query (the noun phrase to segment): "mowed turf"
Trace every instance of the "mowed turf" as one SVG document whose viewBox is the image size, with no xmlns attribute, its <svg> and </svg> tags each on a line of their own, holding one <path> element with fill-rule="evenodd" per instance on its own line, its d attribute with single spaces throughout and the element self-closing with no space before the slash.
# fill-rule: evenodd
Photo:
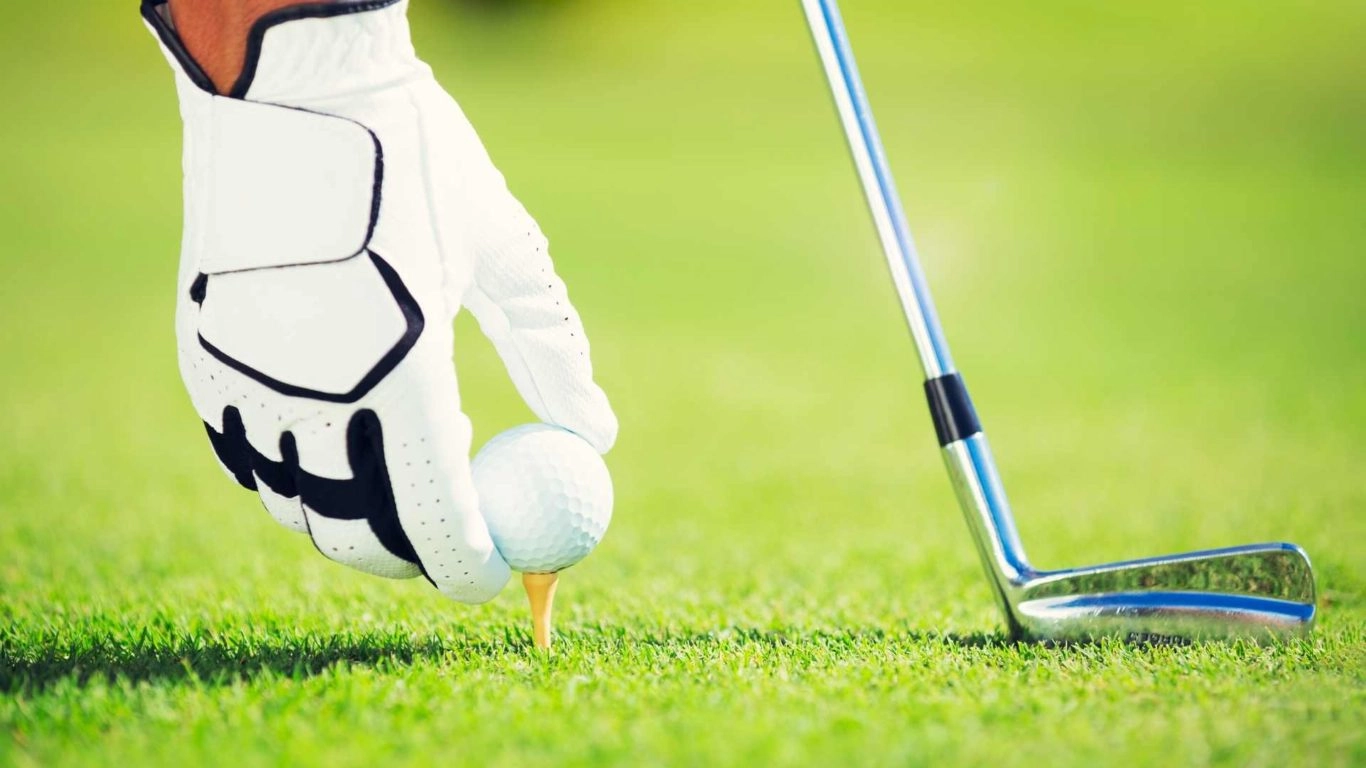
<svg viewBox="0 0 1366 768">
<path fill-rule="evenodd" d="M 594 341 L 595 364 L 623 422 L 613 467 L 618 515 L 601 551 L 563 577 L 556 653 L 529 648 L 524 599 L 514 584 L 488 606 L 452 605 L 423 582 L 384 582 L 329 563 L 221 476 L 177 378 L 171 322 L 179 226 L 179 128 L 169 75 L 128 0 L 81 9 L 27 2 L 0 32 L 7 104 L 0 135 L 0 611 L 0 764 L 372 765 L 739 764 L 1359 765 L 1366 761 L 1366 258 L 1366 60 L 1359 55 L 1366 17 L 1359 2 L 1039 3 L 846 0 L 845 13 L 951 341 L 993 438 L 1026 544 L 1040 566 L 1064 566 L 1260 540 L 1292 540 L 1308 548 L 1319 574 L 1321 621 L 1310 638 L 1280 646 L 1046 647 L 1008 644 L 938 460 L 913 357 L 795 1 L 534 3 L 503 14 L 414 0 L 417 43 L 473 119 L 517 191 L 541 221 Z M 478 442 L 529 417 L 474 324 L 461 319 L 455 353 Z"/>
</svg>

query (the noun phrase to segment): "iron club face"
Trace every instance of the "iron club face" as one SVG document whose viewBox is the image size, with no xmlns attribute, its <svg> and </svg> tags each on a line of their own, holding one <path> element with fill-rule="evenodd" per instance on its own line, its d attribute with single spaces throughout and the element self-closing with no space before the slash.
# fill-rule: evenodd
<svg viewBox="0 0 1366 768">
<path fill-rule="evenodd" d="M 1312 571 L 1306 554 L 1295 545 L 1279 543 L 1235 547 L 1066 570 L 1035 573 L 1022 583 L 1013 584 L 1007 594 L 1015 622 L 1024 637 L 1052 640 L 1087 640 L 1099 637 L 1217 639 L 1235 637 L 1282 639 L 1304 633 L 1312 626 L 1316 610 Z"/>
<path fill-rule="evenodd" d="M 987 574 L 996 592 L 1013 637 L 1049 641 L 1091 640 L 1109 636 L 1134 639 L 1175 638 L 1196 640 L 1244 637 L 1260 640 L 1284 639 L 1310 631 L 1316 615 L 1314 575 L 1307 555 L 1295 544 L 1271 543 L 1202 551 L 1063 570 L 1042 571 L 1032 568 L 1025 555 L 984 434 L 979 431 L 944 446 L 944 459 Z M 951 418 L 938 412 L 936 420 Z"/>
<path fill-rule="evenodd" d="M 1316 615 L 1314 577 L 1307 554 L 1294 544 L 1272 543 L 1202 551 L 1063 570 L 1042 571 L 1032 568 L 1024 554 L 985 436 L 979 431 L 943 447 L 944 459 L 987 574 L 999 600 L 1011 633 L 1015 638 L 1048 641 L 1080 641 L 1111 637 L 1134 639 L 1174 638 L 1196 640 L 1242 637 L 1261 640 L 1282 639 L 1309 632 Z"/>
</svg>

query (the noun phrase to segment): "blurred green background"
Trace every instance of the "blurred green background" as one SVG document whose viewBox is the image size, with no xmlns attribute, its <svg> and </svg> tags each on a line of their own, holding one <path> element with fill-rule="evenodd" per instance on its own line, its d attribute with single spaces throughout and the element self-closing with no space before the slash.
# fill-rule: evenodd
<svg viewBox="0 0 1366 768">
<path fill-rule="evenodd" d="M 530 658 L 517 591 L 478 609 L 447 604 L 421 583 L 387 583 L 329 564 L 221 477 L 177 377 L 171 319 L 179 232 L 179 125 L 170 74 L 131 2 L 14 3 L 0 32 L 6 99 L 0 146 L 0 534 L 0 762 L 487 762 L 1058 762 L 1362 764 L 1365 748 L 1366 532 L 1366 6 L 1353 0 L 1180 3 L 845 0 L 844 13 L 950 340 L 995 444 L 1025 543 L 1040 566 L 1062 566 L 1260 540 L 1293 540 L 1307 547 L 1319 572 L 1322 621 L 1312 640 L 1285 648 L 1035 649 L 1002 644 L 1000 623 L 938 460 L 910 346 L 796 0 L 603 0 L 497 6 L 414 0 L 416 45 L 468 113 L 518 194 L 540 220 L 593 339 L 595 365 L 623 423 L 614 453 L 618 517 L 600 553 L 565 577 L 559 658 Z M 529 417 L 472 322 L 460 320 L 456 355 L 478 442 Z"/>
</svg>

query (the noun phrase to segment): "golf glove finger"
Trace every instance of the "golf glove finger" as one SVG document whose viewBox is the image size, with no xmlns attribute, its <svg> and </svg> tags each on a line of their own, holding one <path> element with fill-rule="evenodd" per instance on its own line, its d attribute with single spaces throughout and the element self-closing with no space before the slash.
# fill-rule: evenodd
<svg viewBox="0 0 1366 768">
<path fill-rule="evenodd" d="M 143 0 L 143 15 L 174 69 L 184 123 L 185 219 L 176 322 L 181 374 L 225 472 L 258 493 L 270 514 L 285 526 L 309 534 L 324 556 L 387 578 L 424 575 L 446 596 L 469 603 L 490 599 L 509 575 L 480 515 L 468 465 L 472 428 L 461 407 L 452 355 L 452 320 L 462 305 L 470 308 L 501 355 L 517 388 L 539 418 L 576 432 L 603 453 L 614 443 L 618 425 L 604 393 L 593 381 L 586 336 L 533 220 L 513 198 L 463 114 L 411 49 L 404 0 L 365 0 L 296 6 L 266 16 L 253 27 L 242 76 L 229 94 L 221 96 L 179 43 L 164 0 Z"/>
</svg>

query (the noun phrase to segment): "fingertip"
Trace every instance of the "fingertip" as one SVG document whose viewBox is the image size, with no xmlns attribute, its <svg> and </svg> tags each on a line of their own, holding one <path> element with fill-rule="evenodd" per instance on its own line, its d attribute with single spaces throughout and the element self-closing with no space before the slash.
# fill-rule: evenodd
<svg viewBox="0 0 1366 768">
<path fill-rule="evenodd" d="M 588 440 L 598 453 L 605 456 L 614 446 L 618 436 L 619 425 L 617 420 L 614 415 L 603 425 L 595 437 Z"/>
<path fill-rule="evenodd" d="M 444 596 L 457 602 L 472 605 L 487 603 L 499 595 L 511 577 L 511 569 L 501 557 L 494 552 L 488 560 L 455 577 L 433 582 Z"/>
<path fill-rule="evenodd" d="M 618 423 L 613 415 L 608 418 L 574 424 L 561 422 L 547 422 L 557 427 L 573 434 L 587 442 L 598 454 L 605 456 L 613 447 L 616 441 L 618 433 Z"/>
<path fill-rule="evenodd" d="M 572 432 L 585 440 L 601 455 L 606 455 L 614 447 L 619 431 L 619 422 L 614 412 L 604 397 L 600 397 L 600 404 L 583 410 L 572 423 L 560 423 L 559 426 Z"/>
</svg>

